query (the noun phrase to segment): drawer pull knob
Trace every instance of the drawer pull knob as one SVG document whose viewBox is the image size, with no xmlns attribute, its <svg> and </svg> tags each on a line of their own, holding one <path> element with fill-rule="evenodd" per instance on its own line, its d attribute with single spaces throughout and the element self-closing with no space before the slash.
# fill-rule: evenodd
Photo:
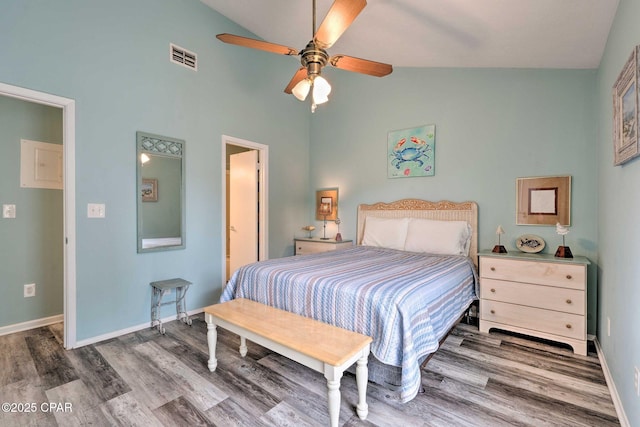
<svg viewBox="0 0 640 427">
<path fill-rule="evenodd" d="M 572 327 L 571 324 L 566 324 L 566 328 L 569 329 L 573 328 Z"/>
<path fill-rule="evenodd" d="M 495 314 L 495 310 L 491 309 L 490 312 L 491 314 Z"/>
<path fill-rule="evenodd" d="M 567 299 L 566 302 L 568 304 L 572 304 L 572 300 L 571 299 Z"/>
<path fill-rule="evenodd" d="M 490 291 L 493 293 L 497 292 L 496 291 L 493 287 Z"/>
<path fill-rule="evenodd" d="M 569 281 L 570 280 L 572 279 L 572 276 L 569 274 L 567 274 L 566 277 Z"/>
<path fill-rule="evenodd" d="M 495 267 L 490 267 L 491 272 L 492 271 L 495 271 Z"/>
</svg>

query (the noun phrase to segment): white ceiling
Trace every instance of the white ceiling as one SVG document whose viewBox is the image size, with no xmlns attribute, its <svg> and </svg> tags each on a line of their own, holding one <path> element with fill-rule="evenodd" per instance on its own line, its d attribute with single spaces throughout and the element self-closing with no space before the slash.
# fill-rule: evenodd
<svg viewBox="0 0 640 427">
<path fill-rule="evenodd" d="M 598 68 L 619 0 L 369 0 L 366 7 L 342 36 L 328 51 L 330 55 L 343 54 L 391 64 L 397 67 L 495 67 L 518 68 L 572 68 L 585 69 Z M 200 0 L 205 4 L 266 41 L 302 49 L 312 37 L 312 0 Z M 317 25 L 319 26 L 333 1 L 329 0 L 317 0 Z"/>
</svg>

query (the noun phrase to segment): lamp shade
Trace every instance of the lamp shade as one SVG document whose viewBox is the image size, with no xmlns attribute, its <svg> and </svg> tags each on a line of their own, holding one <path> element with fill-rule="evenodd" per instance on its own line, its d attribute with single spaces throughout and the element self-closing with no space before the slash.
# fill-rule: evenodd
<svg viewBox="0 0 640 427">
<path fill-rule="evenodd" d="M 309 92 L 311 85 L 310 79 L 306 78 L 296 84 L 292 90 L 292 93 L 298 100 L 303 101 L 305 100 Z"/>
<path fill-rule="evenodd" d="M 331 91 L 331 87 L 327 80 L 319 75 L 315 77 L 313 84 L 313 100 L 315 104 L 320 104 L 324 103 L 328 101 L 328 96 Z"/>
<path fill-rule="evenodd" d="M 331 204 L 329 203 L 321 203 L 319 209 L 321 215 L 329 215 L 331 211 Z"/>
</svg>

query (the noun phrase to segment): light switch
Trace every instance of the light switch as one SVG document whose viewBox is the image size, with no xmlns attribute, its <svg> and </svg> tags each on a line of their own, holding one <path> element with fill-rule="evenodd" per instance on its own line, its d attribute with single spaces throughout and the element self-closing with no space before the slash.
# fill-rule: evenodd
<svg viewBox="0 0 640 427">
<path fill-rule="evenodd" d="M 97 204 L 89 203 L 88 205 L 87 214 L 88 218 L 105 218 L 105 204 Z"/>
<path fill-rule="evenodd" d="M 16 205 L 14 204 L 3 204 L 3 218 L 16 218 Z"/>
</svg>

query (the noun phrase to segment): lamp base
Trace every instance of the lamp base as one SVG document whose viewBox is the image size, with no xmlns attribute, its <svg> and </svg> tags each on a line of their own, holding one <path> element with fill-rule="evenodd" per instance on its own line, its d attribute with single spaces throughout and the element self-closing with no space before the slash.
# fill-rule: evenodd
<svg viewBox="0 0 640 427">
<path fill-rule="evenodd" d="M 502 245 L 495 245 L 492 251 L 494 253 L 507 253 L 507 252 L 506 248 Z"/>
<path fill-rule="evenodd" d="M 342 241 L 342 237 L 340 233 L 337 233 L 335 237 L 335 241 L 337 242 L 341 242 Z"/>
<path fill-rule="evenodd" d="M 571 253 L 570 247 L 566 246 L 559 246 L 555 254 L 555 257 L 562 258 L 573 258 L 572 251 Z"/>
</svg>

